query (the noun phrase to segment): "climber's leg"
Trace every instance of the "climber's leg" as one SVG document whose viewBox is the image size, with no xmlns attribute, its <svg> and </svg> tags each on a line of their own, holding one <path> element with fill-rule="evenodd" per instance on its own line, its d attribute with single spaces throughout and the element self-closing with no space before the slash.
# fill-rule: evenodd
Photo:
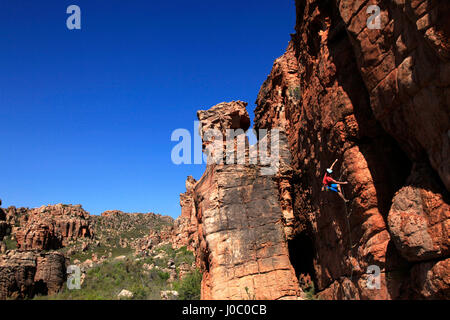
<svg viewBox="0 0 450 320">
<path fill-rule="evenodd" d="M 345 202 L 349 202 L 349 200 L 345 199 L 344 194 L 343 196 L 342 192 L 338 192 L 338 194 Z"/>
<path fill-rule="evenodd" d="M 346 199 L 345 198 L 342 192 L 341 186 L 338 184 L 330 184 L 332 185 L 328 188 L 333 191 L 334 191 L 346 202 L 350 201 Z"/>
</svg>

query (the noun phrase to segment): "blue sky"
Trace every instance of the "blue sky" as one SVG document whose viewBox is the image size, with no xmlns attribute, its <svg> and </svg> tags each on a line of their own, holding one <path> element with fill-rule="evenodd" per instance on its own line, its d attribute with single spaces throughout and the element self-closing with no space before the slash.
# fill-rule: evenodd
<svg viewBox="0 0 450 320">
<path fill-rule="evenodd" d="M 179 194 L 185 191 L 185 179 L 189 174 L 200 179 L 205 165 L 174 165 L 171 160 L 171 150 L 177 144 L 169 139 L 176 128 L 186 128 L 192 132 L 197 109 L 206 109 L 220 102 L 240 99 L 249 103 L 248 110 L 253 115 L 257 93 L 270 71 L 274 60 L 282 55 L 294 30 L 295 16 L 294 1 L 261 0 L 219 1 L 194 0 L 150 1 L 99 0 L 43 1 L 3 0 L 0 4 L 0 194 L 4 208 L 10 205 L 30 207 L 59 203 L 80 204 L 92 214 L 114 209 L 130 212 L 155 212 L 176 217 L 180 214 Z M 71 3 L 81 7 L 81 30 L 68 30 L 66 26 L 66 9 Z"/>
</svg>

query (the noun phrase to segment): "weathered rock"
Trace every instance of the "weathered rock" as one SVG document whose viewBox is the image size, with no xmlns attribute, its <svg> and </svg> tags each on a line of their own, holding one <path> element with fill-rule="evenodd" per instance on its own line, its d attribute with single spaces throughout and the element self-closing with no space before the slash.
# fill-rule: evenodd
<svg viewBox="0 0 450 320">
<path fill-rule="evenodd" d="M 0 254 L 2 254 L 6 253 L 6 249 L 7 250 L 5 242 L 1 241 L 3 242 L 0 242 Z"/>
<path fill-rule="evenodd" d="M 131 299 L 135 296 L 134 295 L 131 291 L 124 289 L 118 294 L 118 298 L 121 299 Z"/>
<path fill-rule="evenodd" d="M 412 174 L 408 179 L 405 186 L 396 193 L 388 218 L 390 232 L 397 248 L 402 256 L 410 261 L 415 261 L 426 260 L 448 256 L 450 252 L 450 205 L 445 200 L 441 192 L 446 192 L 433 177 L 435 173 L 426 166 L 415 165 Z"/>
<path fill-rule="evenodd" d="M 30 298 L 37 294 L 44 294 L 44 295 L 57 293 L 62 287 L 66 278 L 65 256 L 57 252 L 41 253 L 34 251 L 15 251 L 10 250 L 4 255 L 0 257 L 0 299 L 13 298 L 18 299 Z"/>
<path fill-rule="evenodd" d="M 12 226 L 18 226 L 26 223 L 28 217 L 29 209 L 27 208 L 17 208 L 13 206 L 3 210 L 6 211 L 6 222 Z"/>
<path fill-rule="evenodd" d="M 166 259 L 168 255 L 167 254 L 165 251 L 161 251 L 161 252 L 154 256 L 153 258 L 156 259 L 161 260 Z"/>
<path fill-rule="evenodd" d="M 225 154 L 235 152 L 237 143 L 248 126 L 248 115 L 245 109 L 246 103 L 238 102 L 222 103 L 206 111 L 198 111 L 198 117 L 202 125 L 201 130 L 203 145 L 209 156 L 207 169 L 200 181 L 187 185 L 187 192 L 192 199 L 189 203 L 189 209 L 183 212 L 191 215 L 188 219 L 196 219 L 198 243 L 196 251 L 197 264 L 203 272 L 201 299 L 248 299 L 249 294 L 258 299 L 297 299 L 301 292 L 294 270 L 289 260 L 282 206 L 280 204 L 279 173 L 281 165 L 277 165 L 275 174 L 264 176 L 261 165 L 249 163 L 247 159 L 241 164 L 216 164 L 215 159 L 226 159 Z M 218 130 L 225 141 L 214 141 L 226 147 L 227 129 L 242 129 L 231 142 L 231 150 L 225 148 L 223 153 L 217 152 L 217 148 L 206 137 L 209 129 Z M 244 156 L 251 155 L 247 139 L 243 137 L 246 146 Z"/>
<path fill-rule="evenodd" d="M 179 294 L 177 291 L 173 291 L 167 290 L 169 291 L 161 291 L 160 294 L 162 300 L 176 300 L 178 298 Z"/>
<path fill-rule="evenodd" d="M 250 126 L 250 118 L 246 109 L 247 103 L 240 101 L 234 101 L 229 103 L 224 102 L 214 106 L 207 110 L 200 110 L 197 112 L 197 116 L 201 124 L 200 134 L 202 141 L 203 150 L 206 150 L 208 146 L 213 142 L 212 136 L 208 136 L 208 131 L 215 131 L 221 133 L 223 138 L 224 143 L 227 136 L 226 130 L 236 130 L 240 129 L 246 131 Z"/>
<path fill-rule="evenodd" d="M 64 254 L 59 253 L 55 252 L 52 254 L 41 254 L 37 257 L 36 262 L 36 273 L 34 277 L 34 281 L 40 286 L 44 286 L 44 294 L 45 292 L 49 295 L 57 293 L 61 288 L 63 284 L 66 277 L 65 260 Z"/>
<path fill-rule="evenodd" d="M 411 298 L 420 299 L 435 299 L 448 300 L 450 296 L 450 279 L 449 275 L 450 265 L 450 257 L 444 260 L 436 262 L 428 262 L 420 263 L 414 266 L 411 271 L 411 281 L 414 292 Z"/>
<path fill-rule="evenodd" d="M 181 280 L 188 274 L 193 270 L 193 267 L 187 263 L 184 262 L 180 264 L 178 268 L 179 274 L 179 279 Z"/>
<path fill-rule="evenodd" d="M 411 267 L 402 257 L 415 261 L 432 258 L 442 260 L 448 256 L 448 201 L 446 195 L 450 185 L 449 87 L 448 68 L 449 31 L 445 15 L 450 7 L 443 1 L 421 1 L 420 6 L 415 1 L 377 1 L 381 9 L 382 30 L 367 29 L 367 13 L 368 1 L 340 1 L 296 0 L 297 18 L 296 31 L 284 55 L 275 61 L 271 74 L 264 83 L 258 96 L 255 114 L 255 128 L 272 128 L 281 127 L 285 129 L 293 159 L 292 164 L 294 175 L 292 180 L 294 221 L 292 225 L 292 248 L 303 247 L 301 253 L 311 266 L 299 270 L 310 273 L 321 297 L 328 299 L 392 299 L 406 297 L 419 289 L 411 287 L 409 274 L 400 271 Z M 321 180 L 325 170 L 337 158 L 336 179 L 349 181 L 343 190 L 351 202 L 348 207 L 333 193 L 321 193 Z M 407 181 L 413 163 L 422 163 L 440 177 L 429 188 L 426 182 L 410 186 Z M 381 268 L 381 290 L 367 290 L 365 271 L 372 264 Z M 388 214 L 393 231 L 391 235 L 387 226 Z M 441 294 L 430 292 L 430 298 Z M 423 268 L 415 267 L 417 272 L 422 272 Z M 402 208 L 409 203 L 408 211 Z"/>
<path fill-rule="evenodd" d="M 18 248 L 24 250 L 39 249 L 44 250 L 61 248 L 66 245 L 68 241 L 80 238 L 89 238 L 93 237 L 93 232 L 91 226 L 91 222 L 89 214 L 82 209 L 80 205 L 73 206 L 69 205 L 58 204 L 53 206 L 42 206 L 44 207 L 29 210 L 26 221 L 21 222 L 21 227 L 16 230 L 16 236 Z"/>
<path fill-rule="evenodd" d="M 193 190 L 197 182 L 192 176 L 189 176 L 186 181 L 186 192 L 180 195 L 181 215 L 175 220 L 174 229 L 174 234 L 171 239 L 172 244 L 175 248 L 179 248 L 185 245 L 189 250 L 194 251 L 198 247 L 198 243 L 197 228 L 198 227 L 197 216 L 195 212 L 194 194 Z"/>
<path fill-rule="evenodd" d="M 450 52 L 450 28 L 447 20 L 450 8 L 447 2 L 430 0 L 418 1 L 380 1 L 382 30 L 367 29 L 367 3 L 356 10 L 351 8 L 348 1 L 338 1 L 337 5 L 344 22 L 359 66 L 359 70 L 369 95 L 371 108 L 376 118 L 390 135 L 397 140 L 402 148 L 415 163 L 427 159 L 448 190 L 450 190 L 450 138 L 449 134 L 450 122 L 449 94 L 450 79 L 449 74 Z M 360 1 L 349 1 L 355 3 Z"/>
<path fill-rule="evenodd" d="M 142 267 L 143 267 L 144 270 L 149 271 L 153 270 L 155 266 L 154 265 L 153 263 L 150 265 L 146 263 L 144 263 Z"/>
<path fill-rule="evenodd" d="M 113 259 L 117 261 L 122 261 L 126 260 L 126 256 L 124 255 L 120 255 L 122 256 L 118 256 Z"/>
</svg>

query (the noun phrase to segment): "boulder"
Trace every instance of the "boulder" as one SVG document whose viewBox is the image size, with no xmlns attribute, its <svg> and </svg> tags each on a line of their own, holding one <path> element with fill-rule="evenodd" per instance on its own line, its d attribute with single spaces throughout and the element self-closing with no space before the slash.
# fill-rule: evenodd
<svg viewBox="0 0 450 320">
<path fill-rule="evenodd" d="M 177 300 L 179 293 L 176 291 L 166 290 L 168 291 L 161 291 L 160 294 L 162 300 Z"/>
<path fill-rule="evenodd" d="M 131 299 L 135 296 L 134 295 L 132 292 L 125 289 L 124 289 L 118 294 L 118 298 L 121 299 Z"/>
<path fill-rule="evenodd" d="M 0 257 L 0 299 L 5 299 L 9 298 L 16 299 L 20 299 L 31 298 L 37 294 L 48 295 L 57 293 L 62 287 L 66 279 L 66 272 L 65 259 L 63 254 L 56 252 L 40 253 L 36 251 L 26 251 L 10 250 L 4 255 Z"/>
<path fill-rule="evenodd" d="M 448 199 L 447 191 L 440 189 L 437 179 L 433 179 L 435 173 L 426 165 L 422 165 L 416 164 L 405 186 L 400 189 L 393 198 L 393 203 L 390 210 L 388 218 L 389 229 L 397 249 L 404 258 L 412 262 L 434 259 L 448 256 L 450 252 L 450 204 L 444 200 L 444 197 Z"/>
</svg>

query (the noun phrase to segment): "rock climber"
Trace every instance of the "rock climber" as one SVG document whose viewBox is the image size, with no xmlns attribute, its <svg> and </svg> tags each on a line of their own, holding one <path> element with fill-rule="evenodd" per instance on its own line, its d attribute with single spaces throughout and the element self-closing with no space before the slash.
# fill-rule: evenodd
<svg viewBox="0 0 450 320">
<path fill-rule="evenodd" d="M 342 192 L 341 185 L 346 184 L 348 184 L 348 182 L 342 182 L 334 180 L 331 176 L 333 172 L 333 168 L 336 163 L 338 160 L 336 159 L 331 166 L 327 169 L 323 178 L 322 185 L 322 191 L 326 190 L 326 191 L 330 190 L 336 192 L 346 203 L 350 200 L 345 199 L 345 198 Z"/>
</svg>

